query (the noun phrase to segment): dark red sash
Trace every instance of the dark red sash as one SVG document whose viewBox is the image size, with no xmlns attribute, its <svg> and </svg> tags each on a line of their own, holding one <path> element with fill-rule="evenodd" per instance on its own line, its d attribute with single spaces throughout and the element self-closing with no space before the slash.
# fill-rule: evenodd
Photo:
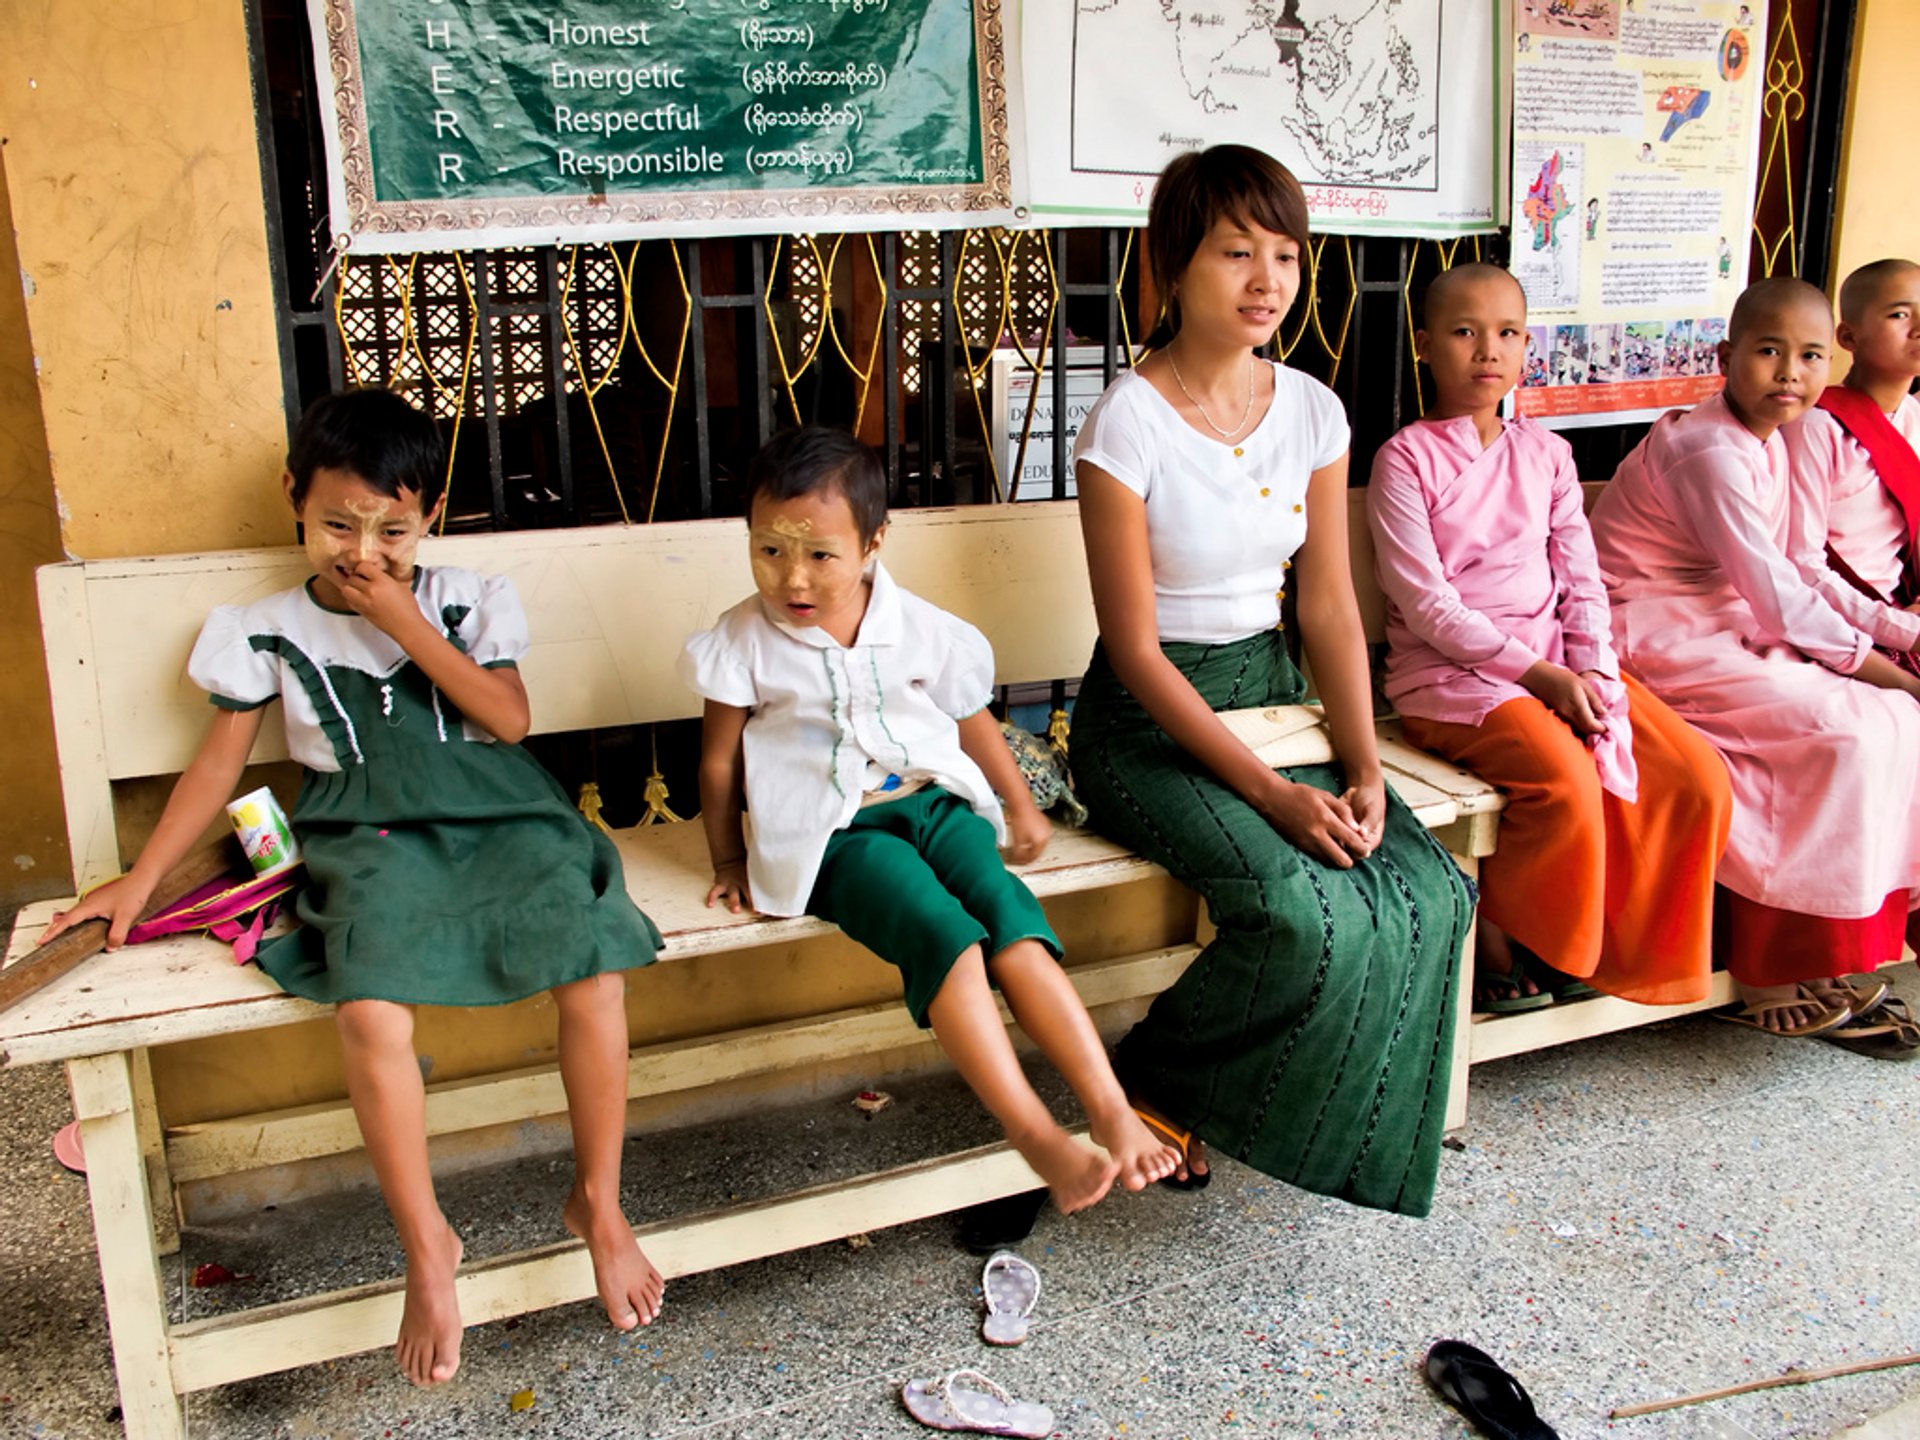
<svg viewBox="0 0 1920 1440">
<path fill-rule="evenodd" d="M 1866 596 L 1885 603 L 1905 606 L 1920 594 L 1920 575 L 1916 574 L 1916 558 L 1920 548 L 1920 457 L 1870 395 L 1843 385 L 1827 386 L 1818 403 L 1864 448 L 1883 485 L 1902 511 L 1908 529 L 1900 582 L 1893 597 L 1882 595 L 1854 571 L 1830 544 L 1827 548 L 1828 563 L 1837 575 Z M 1920 674 L 1920 661 L 1913 652 L 1882 651 L 1904 669 Z"/>
</svg>

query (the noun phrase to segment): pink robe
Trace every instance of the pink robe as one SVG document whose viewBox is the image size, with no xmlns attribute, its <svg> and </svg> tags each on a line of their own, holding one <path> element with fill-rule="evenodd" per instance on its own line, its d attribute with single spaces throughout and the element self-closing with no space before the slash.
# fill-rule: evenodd
<svg viewBox="0 0 1920 1440">
<path fill-rule="evenodd" d="M 1583 509 L 1583 494 L 1568 443 L 1528 419 L 1514 420 L 1484 449 L 1472 417 L 1414 423 L 1400 430 L 1376 453 L 1367 498 L 1378 576 L 1387 600 L 1386 633 L 1390 644 L 1384 692 L 1403 715 L 1476 726 L 1498 706 L 1529 694 L 1518 681 L 1539 660 L 1606 677 L 1597 683 L 1609 710 L 1608 731 L 1592 748 L 1604 788 L 1630 802 L 1637 796 L 1627 698 L 1610 638 L 1608 602 Z"/>
<path fill-rule="evenodd" d="M 1920 615 L 1874 602 L 1831 571 L 1825 552 L 1829 544 L 1858 576 L 1885 596 L 1892 596 L 1900 583 L 1908 533 L 1904 512 L 1882 483 L 1866 451 L 1831 414 L 1817 407 L 1780 432 L 1788 453 L 1795 493 L 1796 528 L 1793 556 L 1810 583 L 1877 644 L 1892 650 L 1910 650 L 1920 644 Z M 1893 426 L 1920 451 L 1920 401 L 1909 394 L 1892 415 Z"/>
<path fill-rule="evenodd" d="M 1776 909 L 1847 920 L 1879 915 L 1891 893 L 1920 887 L 1920 705 L 1908 696 L 1852 680 L 1872 642 L 1806 581 L 1788 555 L 1794 518 L 1785 446 L 1779 435 L 1760 443 L 1716 396 L 1690 411 L 1666 414 L 1622 464 L 1591 516 L 1597 551 L 1612 603 L 1613 637 L 1623 665 L 1712 741 L 1729 764 L 1734 802 L 1733 831 L 1717 878 L 1735 894 Z"/>
</svg>

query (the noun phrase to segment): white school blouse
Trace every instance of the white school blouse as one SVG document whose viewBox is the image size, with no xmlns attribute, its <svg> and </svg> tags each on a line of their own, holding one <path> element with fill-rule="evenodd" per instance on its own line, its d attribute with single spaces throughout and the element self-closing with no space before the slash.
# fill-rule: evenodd
<svg viewBox="0 0 1920 1440">
<path fill-rule="evenodd" d="M 335 772 L 341 768 L 329 727 L 342 737 L 344 752 L 358 757 L 356 719 L 335 695 L 328 671 L 347 668 L 382 682 L 413 661 L 397 642 L 360 614 L 322 607 L 305 584 L 242 606 L 218 606 L 209 614 L 187 664 L 190 676 L 221 709 L 248 710 L 282 699 L 289 756 L 312 771 Z M 513 585 L 505 578 L 448 566 L 418 566 L 412 585 L 421 612 L 484 669 L 516 666 L 530 645 L 527 622 Z M 456 721 L 459 735 L 470 742 L 493 743 L 492 733 L 454 713 L 451 721 L 443 714 L 437 686 L 431 699 L 445 739 Z M 303 685 L 296 672 L 304 668 L 316 676 L 316 686 Z M 325 697 L 324 710 L 315 700 L 315 692 Z"/>
<path fill-rule="evenodd" d="M 1337 460 L 1348 449 L 1351 432 L 1340 401 L 1325 385 L 1301 373 L 1272 364 L 1274 395 L 1265 417 L 1236 446 L 1196 432 L 1148 380 L 1131 371 L 1118 377 L 1088 414 L 1076 441 L 1074 458 L 1100 467 L 1145 500 L 1156 603 L 1157 629 L 1161 641 L 1227 643 L 1276 627 L 1286 563 L 1305 540 L 1307 487 L 1313 471 Z"/>
<path fill-rule="evenodd" d="M 743 735 L 748 822 L 748 877 L 755 909 L 781 917 L 804 914 L 829 836 L 849 823 L 865 797 L 889 776 L 941 785 L 990 822 L 1003 845 L 1007 834 L 999 802 L 979 767 L 961 750 L 956 723 L 986 707 L 993 693 L 994 665 L 990 644 L 976 628 L 898 587 L 878 560 L 870 568 L 872 589 L 855 644 L 844 648 L 822 628 L 794 626 L 774 617 L 757 593 L 726 612 L 714 627 L 689 638 L 678 661 L 680 678 L 701 697 L 752 711 Z"/>
</svg>

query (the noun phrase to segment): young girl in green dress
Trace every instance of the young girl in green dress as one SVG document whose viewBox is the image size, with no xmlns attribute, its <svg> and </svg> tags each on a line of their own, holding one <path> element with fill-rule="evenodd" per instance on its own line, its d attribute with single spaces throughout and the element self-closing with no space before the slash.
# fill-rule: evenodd
<svg viewBox="0 0 1920 1440">
<path fill-rule="evenodd" d="M 660 936 L 628 898 L 613 845 L 573 810 L 555 780 L 517 743 L 530 729 L 528 698 L 515 667 L 528 642 L 524 616 L 509 582 L 450 567 L 416 567 L 414 552 L 444 504 L 444 453 L 434 422 L 389 391 L 355 390 L 316 401 L 295 429 L 284 482 L 314 574 L 299 588 L 211 613 L 188 665 L 218 713 L 135 866 L 54 919 L 48 937 L 88 917 L 109 920 L 109 949 L 119 945 L 158 881 L 185 853 L 232 796 L 270 700 L 283 699 L 289 750 L 307 771 L 291 820 L 309 869 L 296 931 L 260 949 L 260 965 L 291 993 L 335 1006 L 351 1101 L 407 1258 L 406 1297 L 395 1358 L 415 1384 L 442 1383 L 457 1371 L 462 1327 L 454 1285 L 462 1244 L 438 1206 L 427 1158 L 423 1080 L 412 1046 L 413 1004 L 489 1006 L 551 990 L 558 1011 L 559 1059 L 576 1151 L 576 1179 L 563 1219 L 590 1251 L 601 1300 L 617 1329 L 652 1321 L 661 1306 L 663 1279 L 639 1249 L 618 1201 L 628 1067 L 623 970 L 652 962 Z"/>
</svg>

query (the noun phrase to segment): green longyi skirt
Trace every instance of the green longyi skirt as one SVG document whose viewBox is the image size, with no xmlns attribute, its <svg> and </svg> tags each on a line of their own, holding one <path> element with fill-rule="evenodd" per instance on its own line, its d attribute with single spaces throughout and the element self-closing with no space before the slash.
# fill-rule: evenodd
<svg viewBox="0 0 1920 1440">
<path fill-rule="evenodd" d="M 1158 863 L 1202 896 L 1218 934 L 1118 1046 L 1115 1067 L 1129 1090 L 1224 1154 L 1309 1191 L 1419 1217 L 1431 1208 L 1444 1120 L 1461 956 L 1473 915 L 1471 889 L 1455 864 L 1390 789 L 1385 837 L 1375 854 L 1344 871 L 1304 855 L 1164 733 L 1119 681 L 1097 647 L 1075 705 L 1070 756 L 1075 784 L 1096 828 Z M 1215 710 L 1299 702 L 1305 685 L 1276 631 L 1221 645 L 1167 643 L 1163 651 Z M 1287 777 L 1336 794 L 1346 787 L 1337 764 L 1289 768 Z"/>
</svg>

